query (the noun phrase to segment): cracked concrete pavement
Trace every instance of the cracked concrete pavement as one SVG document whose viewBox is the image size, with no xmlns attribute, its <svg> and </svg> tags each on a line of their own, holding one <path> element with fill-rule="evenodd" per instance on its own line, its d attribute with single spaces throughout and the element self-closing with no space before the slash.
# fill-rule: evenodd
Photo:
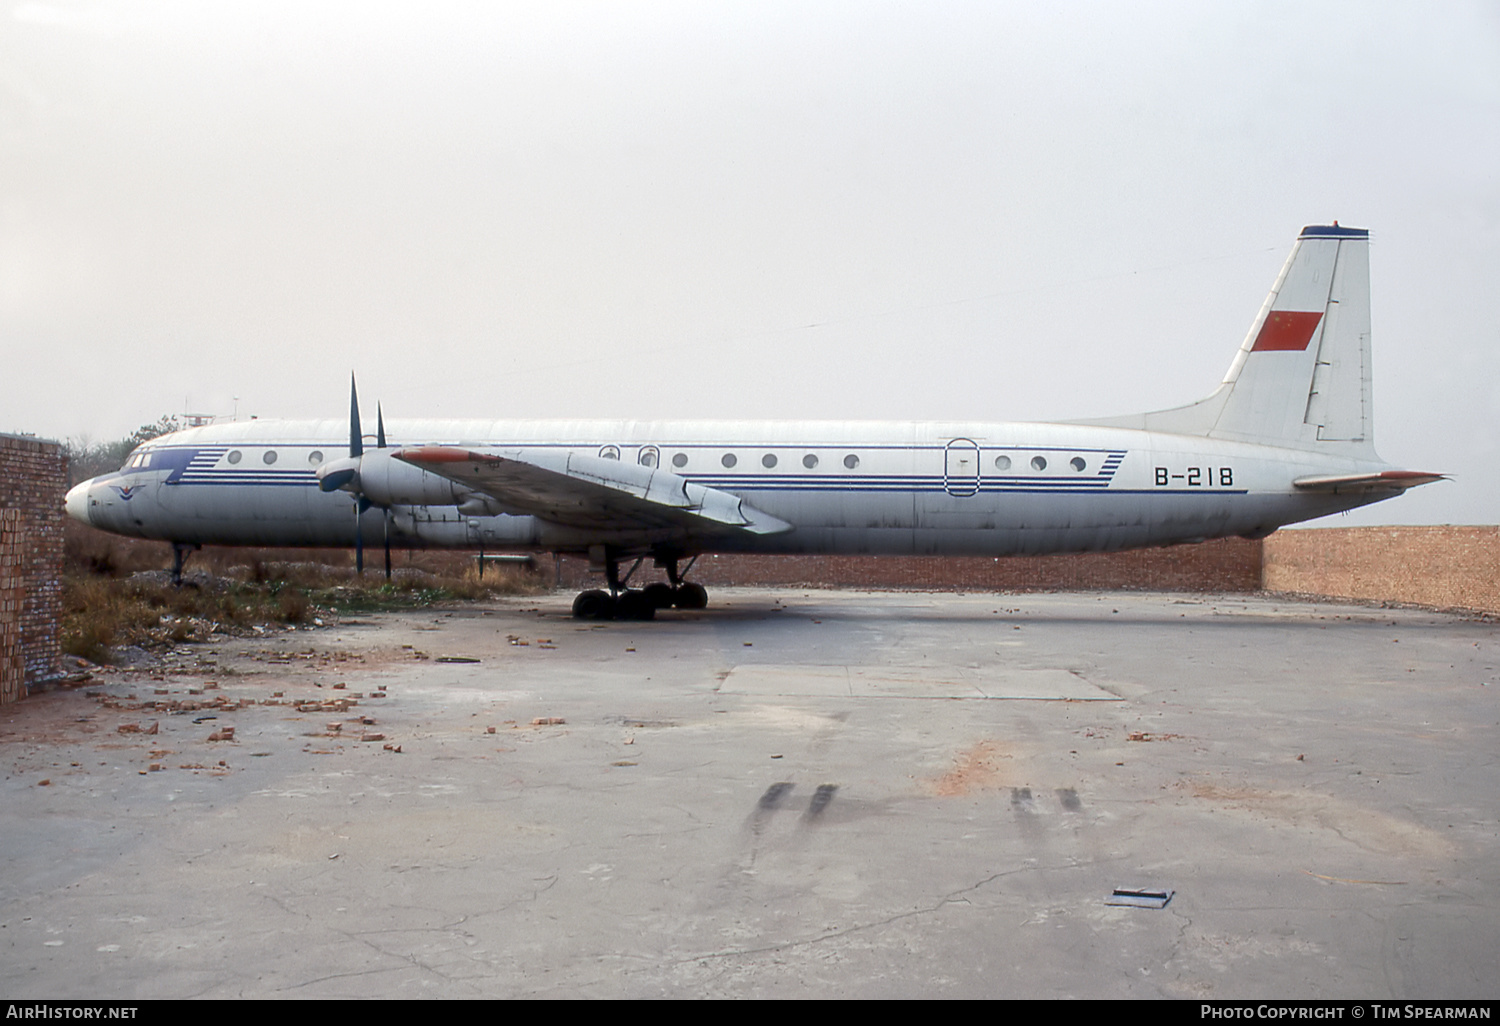
<svg viewBox="0 0 1500 1026">
<path fill-rule="evenodd" d="M 665 614 L 655 623 L 575 624 L 564 595 L 414 613 L 179 649 L 157 666 L 110 672 L 0 710 L 5 799 L 0 832 L 0 986 L 9 997 L 1249 997 L 1494 998 L 1499 925 L 1500 635 L 1493 623 L 1452 615 L 1252 597 L 1121 594 L 972 595 L 719 589 L 706 612 Z M 1161 910 L 1105 905 L 1115 886 L 1169 887 L 1176 896 Z"/>
</svg>

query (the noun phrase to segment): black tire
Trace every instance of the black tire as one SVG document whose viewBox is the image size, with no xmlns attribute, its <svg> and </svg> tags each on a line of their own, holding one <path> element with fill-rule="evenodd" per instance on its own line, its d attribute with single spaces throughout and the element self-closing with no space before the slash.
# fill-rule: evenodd
<svg viewBox="0 0 1500 1026">
<path fill-rule="evenodd" d="M 615 611 L 616 618 L 622 620 L 635 620 L 644 621 L 654 619 L 656 607 L 653 601 L 644 591 L 626 591 L 618 598 Z"/>
<path fill-rule="evenodd" d="M 615 617 L 615 603 L 609 594 L 601 590 L 582 591 L 575 599 L 572 608 L 572 614 L 575 619 L 588 620 L 609 620 Z"/>
<path fill-rule="evenodd" d="M 662 609 L 671 608 L 674 603 L 674 590 L 669 584 L 658 582 L 646 586 L 641 593 L 649 600 L 655 609 Z"/>
<path fill-rule="evenodd" d="M 674 604 L 678 609 L 691 610 L 698 610 L 706 608 L 708 604 L 708 593 L 702 585 L 688 581 L 677 588 L 674 597 Z"/>
</svg>

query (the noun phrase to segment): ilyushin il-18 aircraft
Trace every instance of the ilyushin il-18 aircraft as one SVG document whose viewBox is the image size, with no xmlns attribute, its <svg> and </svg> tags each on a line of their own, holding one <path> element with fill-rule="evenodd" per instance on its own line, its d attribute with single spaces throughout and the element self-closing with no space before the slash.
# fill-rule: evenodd
<svg viewBox="0 0 1500 1026">
<path fill-rule="evenodd" d="M 193 427 L 138 446 L 121 469 L 77 485 L 66 498 L 69 515 L 110 532 L 173 543 L 178 576 L 187 551 L 200 545 L 355 546 L 362 566 L 364 539 L 381 538 L 389 566 L 391 545 L 564 553 L 586 556 L 608 585 L 576 596 L 572 614 L 583 619 L 650 619 L 661 608 L 704 608 L 708 592 L 684 576 L 703 553 L 957 555 L 1010 555 L 1123 550 L 1233 536 L 1259 538 L 1290 524 L 1377 502 L 1444 475 L 1393 468 L 1377 457 L 1372 432 L 1368 231 L 1334 225 L 1305 227 L 1221 383 L 1208 398 L 1182 407 L 1128 416 L 1057 423 L 418 420 L 385 422 L 378 411 L 375 436 L 365 434 L 352 387 L 350 420 L 230 422 Z M 648 557 L 668 580 L 630 588 L 630 577 Z"/>
</svg>

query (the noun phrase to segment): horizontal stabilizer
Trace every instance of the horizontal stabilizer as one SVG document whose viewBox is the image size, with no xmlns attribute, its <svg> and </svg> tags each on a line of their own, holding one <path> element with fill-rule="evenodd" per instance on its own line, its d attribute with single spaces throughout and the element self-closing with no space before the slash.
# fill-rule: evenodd
<svg viewBox="0 0 1500 1026">
<path fill-rule="evenodd" d="M 573 453 L 529 453 L 525 459 L 452 446 L 429 446 L 397 450 L 395 458 L 487 496 L 505 513 L 530 516 L 564 526 L 587 529 L 633 530 L 678 529 L 694 534 L 724 534 L 727 529 L 766 535 L 790 530 L 790 525 L 753 508 L 736 495 L 699 485 L 663 469 Z"/>
<path fill-rule="evenodd" d="M 1334 494 L 1363 493 L 1381 491 L 1399 491 L 1445 479 L 1447 475 L 1437 473 L 1399 470 L 1372 473 L 1298 478 L 1293 483 L 1298 490 Z"/>
</svg>

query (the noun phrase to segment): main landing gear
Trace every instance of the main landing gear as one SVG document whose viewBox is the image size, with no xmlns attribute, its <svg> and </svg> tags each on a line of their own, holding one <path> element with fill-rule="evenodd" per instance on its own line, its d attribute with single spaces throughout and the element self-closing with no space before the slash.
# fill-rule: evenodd
<svg viewBox="0 0 1500 1026">
<path fill-rule="evenodd" d="M 658 609 L 673 608 L 692 610 L 707 608 L 708 593 L 701 584 L 682 581 L 682 574 L 691 567 L 697 556 L 680 572 L 677 558 L 657 559 L 656 563 L 666 569 L 670 583 L 654 582 L 639 590 L 626 588 L 629 579 L 640 566 L 641 558 L 637 560 L 622 580 L 619 574 L 619 558 L 608 554 L 603 562 L 609 591 L 596 589 L 582 592 L 574 600 L 572 614 L 575 619 L 592 620 L 652 620 Z"/>
</svg>

